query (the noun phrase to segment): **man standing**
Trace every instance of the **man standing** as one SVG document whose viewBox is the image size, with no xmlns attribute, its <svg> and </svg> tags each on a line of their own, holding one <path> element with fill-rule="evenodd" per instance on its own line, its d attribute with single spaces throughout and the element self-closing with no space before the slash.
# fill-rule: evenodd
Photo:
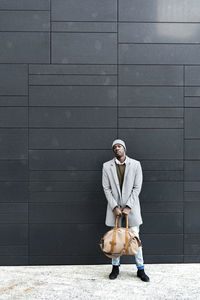
<svg viewBox="0 0 200 300">
<path fill-rule="evenodd" d="M 102 183 L 105 195 L 108 202 L 107 207 L 105 224 L 114 228 L 116 216 L 119 216 L 119 227 L 122 223 L 121 220 L 126 215 L 128 215 L 129 226 L 134 232 L 139 239 L 139 226 L 143 223 L 141 215 L 139 196 L 141 189 L 143 180 L 142 169 L 139 161 L 128 157 L 126 154 L 126 146 L 124 141 L 117 139 L 112 143 L 112 147 L 115 157 L 111 160 L 104 163 L 102 173 Z M 136 275 L 144 281 L 149 281 L 149 277 L 145 274 L 142 247 L 141 245 L 138 252 L 135 256 L 136 265 L 138 270 Z M 109 276 L 110 279 L 116 279 L 119 273 L 120 257 L 112 259 L 112 271 Z"/>
</svg>

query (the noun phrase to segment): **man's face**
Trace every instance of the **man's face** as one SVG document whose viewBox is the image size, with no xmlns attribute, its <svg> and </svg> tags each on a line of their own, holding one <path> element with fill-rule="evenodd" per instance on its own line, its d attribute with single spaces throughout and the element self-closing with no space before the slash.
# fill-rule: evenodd
<svg viewBox="0 0 200 300">
<path fill-rule="evenodd" d="M 114 152 L 116 157 L 121 157 L 125 155 L 125 151 L 124 147 L 120 144 L 115 144 L 113 147 L 113 152 Z"/>
</svg>

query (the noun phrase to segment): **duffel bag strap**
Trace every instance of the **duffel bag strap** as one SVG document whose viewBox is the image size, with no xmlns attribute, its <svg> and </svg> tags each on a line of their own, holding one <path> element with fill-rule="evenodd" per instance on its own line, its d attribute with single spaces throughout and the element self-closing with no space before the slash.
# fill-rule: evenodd
<svg viewBox="0 0 200 300">
<path fill-rule="evenodd" d="M 114 230 L 112 240 L 111 242 L 110 240 L 111 248 L 110 252 L 112 253 L 114 251 L 114 247 L 116 244 L 116 240 L 115 242 L 116 238 L 116 231 L 118 227 L 118 218 L 120 217 L 116 216 L 116 221 Z"/>
<path fill-rule="evenodd" d="M 129 242 L 128 237 L 129 239 L 128 232 L 129 231 L 128 224 L 128 215 L 125 215 L 126 220 L 126 224 L 125 237 L 125 241 L 124 246 L 126 249 L 126 254 L 128 254 L 128 247 L 126 247 L 127 243 Z"/>
</svg>

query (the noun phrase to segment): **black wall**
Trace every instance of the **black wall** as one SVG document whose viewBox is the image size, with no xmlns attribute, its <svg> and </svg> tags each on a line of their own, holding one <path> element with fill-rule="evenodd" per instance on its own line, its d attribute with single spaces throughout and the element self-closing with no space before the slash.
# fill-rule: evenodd
<svg viewBox="0 0 200 300">
<path fill-rule="evenodd" d="M 0 1 L 0 188 L 0 265 L 53 264 L 94 264 L 111 262 L 100 252 L 98 243 L 102 234 L 110 228 L 104 226 L 106 203 L 101 184 L 101 170 L 103 162 L 112 158 L 111 142 L 117 137 L 125 139 L 128 150 L 127 155 L 140 161 L 143 169 L 144 181 L 140 198 L 144 223 L 141 227 L 141 235 L 146 263 L 183 262 L 199 262 L 200 244 L 199 200 L 200 192 L 200 2 L 196 0 L 168 0 L 164 1 L 148 0 L 20 0 Z M 124 257 L 121 262 L 131 262 L 130 258 Z"/>
</svg>

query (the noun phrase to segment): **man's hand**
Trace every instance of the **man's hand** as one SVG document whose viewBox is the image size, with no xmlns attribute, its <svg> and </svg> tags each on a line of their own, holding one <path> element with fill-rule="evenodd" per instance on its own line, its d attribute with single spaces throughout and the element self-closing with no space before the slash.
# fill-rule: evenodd
<svg viewBox="0 0 200 300">
<path fill-rule="evenodd" d="M 130 213 L 131 209 L 130 207 L 126 206 L 122 211 L 123 216 L 124 215 L 128 215 Z"/>
<path fill-rule="evenodd" d="M 121 216 L 122 215 L 122 211 L 118 208 L 120 207 L 115 207 L 114 212 L 115 216 Z"/>
</svg>

